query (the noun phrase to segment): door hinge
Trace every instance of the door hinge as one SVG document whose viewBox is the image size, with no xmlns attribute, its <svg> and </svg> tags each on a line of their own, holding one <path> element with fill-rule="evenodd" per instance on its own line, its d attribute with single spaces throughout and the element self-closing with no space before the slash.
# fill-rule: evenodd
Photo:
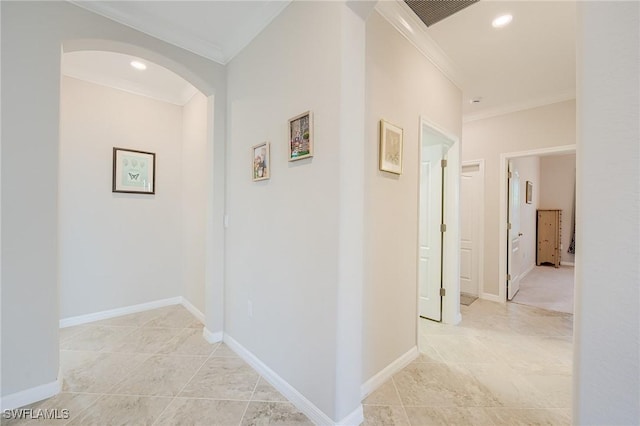
<svg viewBox="0 0 640 426">
<path fill-rule="evenodd" d="M 442 159 L 441 162 L 441 167 L 443 168 L 447 167 L 447 161 L 446 159 Z"/>
<path fill-rule="evenodd" d="M 511 279 L 511 275 L 509 274 L 507 274 L 507 280 L 510 281 Z"/>
<path fill-rule="evenodd" d="M 512 177 L 512 172 L 509 171 L 508 174 L 508 178 L 511 179 Z"/>
<path fill-rule="evenodd" d="M 442 297 L 446 296 L 446 290 L 444 288 L 440 288 L 440 296 Z"/>
<path fill-rule="evenodd" d="M 440 227 L 440 232 L 442 233 L 446 232 L 446 224 L 441 224 Z"/>
<path fill-rule="evenodd" d="M 512 225 L 513 224 L 509 223 L 507 225 L 507 230 L 511 230 L 512 229 Z"/>
</svg>

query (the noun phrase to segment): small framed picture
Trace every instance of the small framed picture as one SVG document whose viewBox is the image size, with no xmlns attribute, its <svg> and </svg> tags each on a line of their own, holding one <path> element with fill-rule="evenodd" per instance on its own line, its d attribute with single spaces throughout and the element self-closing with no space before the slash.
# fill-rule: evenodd
<svg viewBox="0 0 640 426">
<path fill-rule="evenodd" d="M 155 153 L 114 147 L 113 152 L 112 192 L 129 193 L 155 194 Z"/>
<path fill-rule="evenodd" d="M 289 119 L 289 143 L 288 152 L 289 156 L 288 161 L 294 161 L 314 156 L 313 155 L 313 119 L 311 110 Z"/>
<path fill-rule="evenodd" d="M 532 204 L 532 197 L 533 185 L 531 181 L 526 181 L 526 203 L 528 204 Z"/>
<path fill-rule="evenodd" d="M 403 129 L 385 121 L 386 120 L 380 120 L 380 139 L 379 162 L 379 170 L 401 175 L 402 171 L 403 137 Z"/>
<path fill-rule="evenodd" d="M 265 180 L 270 178 L 270 145 L 267 141 L 266 142 L 253 146 L 251 150 L 252 154 L 252 177 L 253 181 L 258 181 Z"/>
</svg>

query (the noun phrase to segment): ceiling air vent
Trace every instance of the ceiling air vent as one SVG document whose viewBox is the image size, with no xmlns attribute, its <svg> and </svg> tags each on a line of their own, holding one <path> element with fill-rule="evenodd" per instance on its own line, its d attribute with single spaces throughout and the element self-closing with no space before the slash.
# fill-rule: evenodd
<svg viewBox="0 0 640 426">
<path fill-rule="evenodd" d="M 480 0 L 404 0 L 405 2 L 425 24 L 428 28 L 429 27 L 442 20 L 471 5 Z"/>
</svg>

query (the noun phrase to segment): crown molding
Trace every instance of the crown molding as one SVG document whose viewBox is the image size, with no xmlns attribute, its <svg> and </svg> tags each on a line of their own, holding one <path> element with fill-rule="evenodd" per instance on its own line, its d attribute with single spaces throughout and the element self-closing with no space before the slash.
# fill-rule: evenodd
<svg viewBox="0 0 640 426">
<path fill-rule="evenodd" d="M 153 37 L 189 51 L 221 64 L 226 64 L 226 59 L 223 51 L 221 47 L 193 35 L 186 35 L 180 31 L 172 30 L 170 25 L 166 25 L 162 22 L 151 19 L 142 19 L 122 12 L 116 9 L 105 2 L 74 0 L 66 0 L 79 7 L 129 27 Z"/>
<path fill-rule="evenodd" d="M 499 107 L 487 109 L 469 114 L 465 114 L 463 117 L 463 123 L 465 123 L 494 117 L 544 106 L 567 101 L 576 99 L 576 95 L 575 88 L 561 93 L 549 96 L 541 97 L 525 102 L 514 103 Z"/>
<path fill-rule="evenodd" d="M 466 78 L 459 68 L 446 54 L 428 33 L 425 25 L 405 3 L 401 0 L 394 0 L 390 1 L 379 1 L 374 9 L 383 17 L 412 44 L 456 86 L 462 91 Z"/>
</svg>

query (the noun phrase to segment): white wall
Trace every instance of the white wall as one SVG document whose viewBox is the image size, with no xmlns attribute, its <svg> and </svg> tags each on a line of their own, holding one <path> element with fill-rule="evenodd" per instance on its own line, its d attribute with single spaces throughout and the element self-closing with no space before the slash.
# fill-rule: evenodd
<svg viewBox="0 0 640 426">
<path fill-rule="evenodd" d="M 640 120 L 640 2 L 578 2 L 577 69 L 578 140 L 577 161 L 577 182 L 576 301 L 575 305 L 573 423 L 583 425 L 638 425 L 640 413 Z"/>
<path fill-rule="evenodd" d="M 366 94 L 367 104 L 366 119 L 365 182 L 365 281 L 363 311 L 364 324 L 363 351 L 363 380 L 369 379 L 416 345 L 417 303 L 418 188 L 419 184 L 419 134 L 421 116 L 455 136 L 461 135 L 461 92 L 449 80 L 378 13 L 373 13 L 367 21 Z M 379 123 L 382 118 L 404 129 L 403 173 L 401 177 L 378 171 Z"/>
<path fill-rule="evenodd" d="M 463 124 L 462 155 L 463 161 L 477 159 L 485 159 L 485 223 L 484 264 L 484 293 L 494 296 L 499 295 L 499 253 L 500 191 L 502 190 L 500 182 L 500 154 L 576 144 L 575 115 L 575 101 L 568 101 L 480 120 L 467 122 Z"/>
<path fill-rule="evenodd" d="M 521 157 L 512 160 L 517 168 L 520 176 L 520 232 L 523 234 L 520 239 L 521 267 L 521 273 L 525 273 L 531 270 L 535 266 L 537 246 L 536 229 L 537 211 L 541 195 L 540 174 L 540 163 L 541 161 L 539 157 Z M 526 203 L 526 181 L 532 182 L 533 186 L 532 201 L 531 205 Z"/>
<path fill-rule="evenodd" d="M 540 209 L 562 209 L 561 249 L 561 262 L 574 263 L 574 254 L 567 252 L 571 240 L 573 217 L 576 170 L 576 157 L 574 153 L 569 155 L 549 156 L 544 156 L 540 158 L 540 173 L 541 179 L 540 192 Z"/>
<path fill-rule="evenodd" d="M 181 197 L 182 187 L 181 141 L 182 137 L 182 107 L 106 87 L 63 76 L 61 86 L 59 193 L 59 221 L 60 318 L 65 318 L 177 296 L 181 295 L 182 269 Z M 113 146 L 156 153 L 156 194 L 148 195 L 111 193 Z"/>
<path fill-rule="evenodd" d="M 336 173 L 339 160 L 340 88 L 340 21 L 340 3 L 294 2 L 244 50 L 228 64 L 228 108 L 229 120 L 228 171 L 228 203 L 229 227 L 227 231 L 225 310 L 225 332 L 248 349 L 332 419 L 335 411 L 337 302 L 339 225 L 338 209 L 340 174 Z M 314 113 L 314 158 L 293 162 L 287 162 L 287 119 L 308 110 Z M 271 180 L 252 182 L 250 146 L 264 141 L 271 142 Z M 248 315 L 248 301 L 253 305 L 253 317 Z"/>
<path fill-rule="evenodd" d="M 182 109 L 182 138 L 181 178 L 182 258 L 182 285 L 181 294 L 201 312 L 205 313 L 205 233 L 206 213 L 207 171 L 211 166 L 207 164 L 207 98 L 198 91 Z"/>
<path fill-rule="evenodd" d="M 61 46 L 78 49 L 104 44 L 121 52 L 137 55 L 173 70 L 187 79 L 207 95 L 215 94 L 216 103 L 225 104 L 226 74 L 223 67 L 201 57 L 81 9 L 66 2 L 1 2 L 2 62 L 2 283 L 2 397 L 56 381 L 59 361 L 58 346 L 58 162 L 60 66 Z M 223 172 L 215 181 L 224 188 L 224 157 L 219 155 L 225 132 L 225 108 L 216 108 L 213 144 L 217 172 Z M 221 284 L 217 275 L 207 286 L 212 298 L 206 302 L 221 312 Z M 222 225 L 221 213 L 218 227 L 207 232 L 217 234 Z M 25 163 L 29 165 L 28 172 L 24 171 Z M 210 327 L 222 327 L 213 322 Z"/>
</svg>

